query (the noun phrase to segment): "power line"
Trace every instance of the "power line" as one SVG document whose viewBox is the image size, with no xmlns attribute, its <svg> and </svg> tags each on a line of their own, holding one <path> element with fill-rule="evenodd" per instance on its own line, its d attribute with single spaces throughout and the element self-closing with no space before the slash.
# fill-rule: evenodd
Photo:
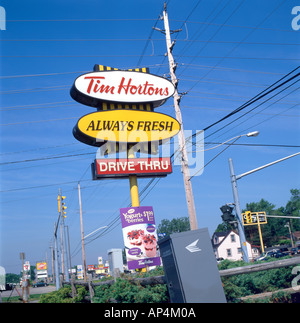
<svg viewBox="0 0 300 323">
<path fill-rule="evenodd" d="M 300 68 L 300 65 L 296 68 L 288 73 L 277 81 L 272 84 L 264 90 L 262 91 L 251 99 L 246 102 L 239 107 L 234 110 L 233 111 L 217 121 L 208 126 L 203 129 L 203 131 L 205 131 L 225 120 L 249 106 L 267 95 L 271 93 L 285 84 L 289 82 L 300 75 L 300 73 L 297 74 L 289 78 L 289 79 L 278 85 L 274 88 L 273 87 L 280 82 Z M 192 137 L 196 136 L 196 134 L 195 133 Z"/>
</svg>

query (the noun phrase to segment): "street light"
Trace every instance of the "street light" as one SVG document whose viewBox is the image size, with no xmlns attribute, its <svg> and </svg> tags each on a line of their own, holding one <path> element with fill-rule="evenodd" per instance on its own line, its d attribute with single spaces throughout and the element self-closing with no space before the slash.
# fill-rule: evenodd
<svg viewBox="0 0 300 323">
<path fill-rule="evenodd" d="M 259 135 L 259 131 L 253 131 L 255 132 L 250 132 L 245 135 L 248 137 L 255 137 Z"/>
<path fill-rule="evenodd" d="M 235 140 L 231 143 L 224 149 L 209 161 L 200 169 L 194 174 L 195 175 L 190 176 L 189 181 L 201 171 L 210 163 L 227 149 L 232 145 L 239 139 L 244 136 L 250 137 L 254 137 L 258 136 L 259 132 L 260 131 L 255 131 L 245 134 L 239 135 L 229 139 L 222 143 L 218 145 L 201 151 L 206 151 L 210 150 L 215 149 L 225 144 L 230 141 Z"/>
<path fill-rule="evenodd" d="M 244 231 L 242 218 L 237 187 L 237 180 L 241 179 L 243 177 L 270 166 L 290 158 L 300 155 L 300 152 L 293 154 L 275 161 L 254 169 L 244 173 L 240 175 L 235 175 L 233 165 L 232 159 L 230 158 L 229 157 L 229 162 L 231 181 L 236 211 L 238 223 L 238 228 L 241 244 L 241 246 L 243 254 L 243 258 L 245 262 L 249 262 L 248 252 L 247 251 L 245 235 Z"/>
<path fill-rule="evenodd" d="M 100 227 L 87 235 L 82 239 L 85 239 L 89 236 L 102 229 L 107 228 L 107 226 L 104 226 Z"/>
</svg>

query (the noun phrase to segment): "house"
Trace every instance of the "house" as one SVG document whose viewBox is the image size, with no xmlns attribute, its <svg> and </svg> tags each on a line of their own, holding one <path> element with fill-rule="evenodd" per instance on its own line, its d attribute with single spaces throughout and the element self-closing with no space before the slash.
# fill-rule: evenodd
<svg viewBox="0 0 300 323">
<path fill-rule="evenodd" d="M 216 258 L 220 258 L 227 259 L 235 261 L 242 260 L 242 254 L 240 240 L 239 235 L 235 231 L 231 230 L 232 231 L 220 232 L 215 232 L 212 237 L 212 244 L 213 248 Z M 250 243 L 246 242 L 247 249 L 249 258 L 250 261 L 259 256 L 259 252 L 257 247 L 252 248 Z"/>
</svg>

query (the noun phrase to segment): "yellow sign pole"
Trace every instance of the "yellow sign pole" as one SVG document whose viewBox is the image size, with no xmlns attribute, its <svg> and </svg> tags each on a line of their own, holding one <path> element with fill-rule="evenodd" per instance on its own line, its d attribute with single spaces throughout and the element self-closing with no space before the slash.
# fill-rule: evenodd
<svg viewBox="0 0 300 323">
<path fill-rule="evenodd" d="M 137 207 L 140 206 L 139 197 L 138 187 L 137 180 L 137 176 L 135 175 L 130 175 L 129 178 L 130 187 L 131 199 L 131 203 L 133 207 Z M 132 148 L 132 146 L 129 146 L 127 153 L 128 160 L 130 158 L 134 158 L 134 152 Z"/>
<path fill-rule="evenodd" d="M 257 212 L 257 216 L 256 214 L 257 218 L 258 229 L 259 233 L 260 241 L 262 252 L 264 255 L 264 247 L 262 235 L 261 230 L 260 222 L 259 218 L 259 214 Z"/>
</svg>

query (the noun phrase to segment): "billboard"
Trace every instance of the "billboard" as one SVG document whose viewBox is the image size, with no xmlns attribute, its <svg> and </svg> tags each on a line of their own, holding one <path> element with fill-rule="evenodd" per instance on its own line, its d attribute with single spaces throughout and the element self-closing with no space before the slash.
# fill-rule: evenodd
<svg viewBox="0 0 300 323">
<path fill-rule="evenodd" d="M 83 279 L 84 278 L 83 275 L 83 265 L 77 265 L 77 278 L 79 279 Z"/>
<path fill-rule="evenodd" d="M 37 262 L 36 265 L 36 269 L 37 271 L 42 270 L 47 270 L 47 262 Z"/>
<path fill-rule="evenodd" d="M 124 242 L 126 253 L 128 269 L 131 270 L 148 266 L 156 266 L 161 264 L 161 262 L 157 242 L 157 236 L 153 208 L 150 206 L 142 206 L 138 207 L 122 208 L 121 207 L 120 212 L 123 234 Z"/>
</svg>

